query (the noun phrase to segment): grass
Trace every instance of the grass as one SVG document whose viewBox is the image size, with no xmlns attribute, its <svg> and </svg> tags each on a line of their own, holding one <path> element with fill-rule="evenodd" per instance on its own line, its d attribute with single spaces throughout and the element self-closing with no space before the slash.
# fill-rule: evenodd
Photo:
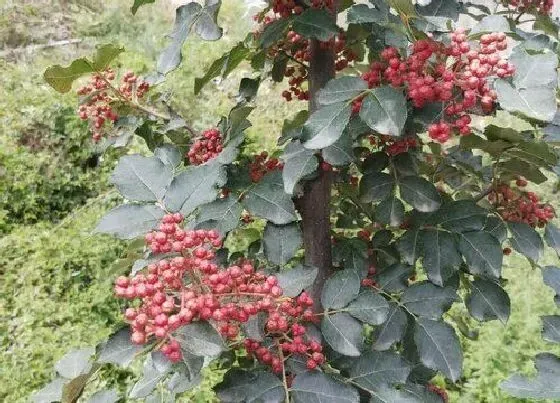
<svg viewBox="0 0 560 403">
<path fill-rule="evenodd" d="M 98 173 L 101 186 L 94 188 L 97 193 L 87 204 L 59 223 L 47 222 L 15 226 L 0 241 L 0 397 L 1 401 L 14 402 L 25 401 L 27 396 L 52 377 L 52 364 L 72 347 L 94 345 L 108 335 L 119 322 L 119 305 L 111 296 L 111 279 L 127 269 L 117 260 L 125 255 L 125 244 L 105 237 L 91 235 L 90 231 L 100 216 L 116 201 L 103 183 L 114 162 L 114 158 L 104 158 Z M 57 94 L 42 81 L 42 70 L 53 63 L 65 64 L 76 57 L 93 52 L 96 43 L 118 42 L 128 50 L 119 60 L 122 66 L 143 73 L 151 71 L 158 53 L 165 43 L 163 36 L 171 28 L 172 14 L 162 3 L 141 8 L 136 17 L 131 16 L 127 5 L 120 1 L 94 2 L 78 1 L 52 2 L 45 0 L 26 1 L 17 5 L 6 0 L 0 0 L 0 46 L 15 47 L 56 39 L 83 38 L 81 44 L 0 60 L 0 83 L 4 96 L 0 98 L 0 147 L 4 152 L 35 158 L 34 153 L 17 143 L 18 135 L 41 123 L 51 130 L 53 112 L 65 107 L 74 107 L 76 100 L 73 94 Z M 494 322 L 481 326 L 473 324 L 480 332 L 478 341 L 464 340 L 466 382 L 451 392 L 451 402 L 521 402 L 503 394 L 496 385 L 515 370 L 531 374 L 533 354 L 540 351 L 560 351 L 543 342 L 540 335 L 541 325 L 539 316 L 556 312 L 551 291 L 543 285 L 540 271 L 532 269 L 522 257 L 513 255 L 504 273 L 508 281 L 507 288 L 512 300 L 512 316 L 506 326 Z M 239 79 L 249 73 L 240 71 L 221 83 L 213 83 L 196 99 L 192 93 L 194 77 L 200 76 L 211 61 L 244 37 L 250 25 L 238 21 L 243 12 L 239 1 L 224 3 L 221 14 L 221 25 L 226 27 L 223 41 L 204 43 L 197 40 L 188 41 L 183 51 L 184 62 L 181 68 L 173 73 L 164 88 L 171 93 L 173 105 L 200 129 L 212 125 L 234 105 Z M 278 88 L 263 87 L 259 93 L 258 108 L 251 116 L 253 126 L 248 132 L 256 148 L 272 150 L 283 119 L 296 113 L 295 104 L 286 104 L 277 96 Z M 193 402 L 213 401 L 212 395 L 208 390 L 217 375 L 210 373 L 201 388 L 186 399 Z M 131 383 L 134 375 L 129 371 L 110 372 L 99 384 L 115 378 L 121 390 Z M 544 259 L 547 264 L 558 264 L 550 249 Z M 36 157 L 47 158 L 49 154 L 41 154 Z M 58 29 L 51 29 L 56 20 Z"/>
</svg>

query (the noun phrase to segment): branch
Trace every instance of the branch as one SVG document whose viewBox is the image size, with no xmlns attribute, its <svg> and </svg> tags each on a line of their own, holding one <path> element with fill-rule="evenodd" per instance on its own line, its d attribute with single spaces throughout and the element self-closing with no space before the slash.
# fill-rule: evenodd
<svg viewBox="0 0 560 403">
<path fill-rule="evenodd" d="M 493 190 L 494 189 L 494 185 L 493 184 L 489 186 L 484 190 L 480 193 L 474 197 L 475 202 L 479 202 L 480 201 L 490 194 Z"/>
</svg>

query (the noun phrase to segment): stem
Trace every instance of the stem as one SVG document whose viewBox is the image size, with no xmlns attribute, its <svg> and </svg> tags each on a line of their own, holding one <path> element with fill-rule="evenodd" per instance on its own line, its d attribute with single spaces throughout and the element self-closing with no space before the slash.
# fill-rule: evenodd
<svg viewBox="0 0 560 403">
<path fill-rule="evenodd" d="M 282 379 L 283 385 L 285 392 L 285 403 L 290 403 L 290 399 L 289 390 L 287 382 L 285 366 L 285 361 L 282 349 L 280 347 L 278 340 L 276 340 L 276 343 L 279 354 L 279 356 L 282 362 Z"/>
<path fill-rule="evenodd" d="M 305 263 L 318 269 L 317 276 L 313 285 L 309 291 L 314 301 L 314 312 L 321 312 L 320 295 L 326 281 L 332 270 L 330 207 L 331 187 L 332 179 L 329 172 L 319 170 L 318 177 L 306 183 L 304 187 L 304 194 L 297 203 L 302 216 L 305 256 Z M 311 46 L 311 58 L 308 76 L 309 82 L 309 112 L 312 113 L 318 109 L 317 93 L 327 82 L 335 76 L 335 57 L 332 49 L 321 49 L 319 42 L 313 39 Z M 336 10 L 332 13 L 332 19 L 336 18 Z"/>
</svg>

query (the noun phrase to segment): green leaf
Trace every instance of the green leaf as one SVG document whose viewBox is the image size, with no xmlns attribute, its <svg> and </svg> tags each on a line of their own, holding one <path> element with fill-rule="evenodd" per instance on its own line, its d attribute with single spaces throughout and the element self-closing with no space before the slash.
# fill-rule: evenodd
<svg viewBox="0 0 560 403">
<path fill-rule="evenodd" d="M 332 348 L 335 351 L 346 356 L 359 356 L 363 345 L 362 326 L 359 322 L 347 313 L 336 313 L 332 315 L 324 315 L 321 325 L 321 331 L 325 340 Z"/>
<path fill-rule="evenodd" d="M 125 327 L 110 336 L 109 339 L 98 348 L 97 357 L 96 362 L 103 364 L 104 363 L 114 364 L 126 368 L 142 350 L 142 346 L 135 345 L 130 341 L 131 333 L 129 327 Z"/>
<path fill-rule="evenodd" d="M 448 311 L 453 303 L 459 299 L 454 289 L 450 287 L 438 287 L 430 283 L 417 283 L 406 289 L 401 298 L 401 303 L 406 307 L 408 311 L 420 316 L 438 320 L 444 313 Z"/>
<path fill-rule="evenodd" d="M 356 4 L 349 8 L 347 15 L 347 20 L 348 24 L 360 24 L 375 23 L 381 25 L 388 23 L 388 13 L 383 10 L 376 8 L 372 8 L 365 4 Z"/>
<path fill-rule="evenodd" d="M 548 178 L 540 171 L 538 167 L 525 161 L 521 160 L 517 158 L 512 158 L 500 164 L 501 168 L 505 171 L 519 176 L 524 176 L 528 180 L 534 183 L 539 184 L 544 183 Z"/>
<path fill-rule="evenodd" d="M 534 262 L 538 262 L 544 251 L 544 244 L 539 234 L 531 227 L 528 224 L 519 222 L 511 222 L 507 224 L 512 236 L 510 242 L 513 248 Z"/>
<path fill-rule="evenodd" d="M 508 295 L 503 288 L 494 282 L 482 279 L 476 279 L 471 284 L 471 291 L 466 301 L 466 305 L 472 317 L 481 322 L 498 319 L 504 324 L 506 324 L 510 314 L 510 300 Z"/>
<path fill-rule="evenodd" d="M 353 270 L 365 276 L 367 269 L 367 244 L 362 240 L 353 238 L 355 239 L 345 239 L 338 241 L 335 245 L 333 252 L 335 260 L 339 263 L 343 265 L 344 268 Z"/>
<path fill-rule="evenodd" d="M 423 258 L 423 266 L 430 281 L 439 286 L 443 286 L 445 282 L 457 271 L 462 263 L 462 260 L 455 237 L 451 234 L 447 232 L 434 229 L 421 230 L 421 255 Z"/>
<path fill-rule="evenodd" d="M 142 377 L 135 384 L 129 393 L 129 397 L 134 399 L 147 397 L 155 388 L 159 382 L 163 380 L 171 368 L 171 362 L 160 353 L 153 353 L 148 356 L 144 364 Z"/>
<path fill-rule="evenodd" d="M 471 29 L 469 36 L 472 38 L 479 38 L 483 33 L 500 32 L 511 32 L 510 24 L 508 20 L 505 16 L 499 15 L 490 15 L 483 17 L 481 21 Z"/>
<path fill-rule="evenodd" d="M 181 348 L 194 355 L 201 356 L 216 356 L 227 349 L 220 334 L 212 325 L 207 322 L 193 322 L 180 328 L 175 334 L 177 339 L 181 345 Z"/>
<path fill-rule="evenodd" d="M 312 114 L 304 125 L 302 134 L 305 139 L 304 147 L 308 149 L 321 149 L 333 145 L 342 135 L 344 130 L 348 124 L 351 114 L 351 105 L 345 102 L 340 102 L 334 104 L 328 105 L 319 109 Z"/>
<path fill-rule="evenodd" d="M 397 13 L 402 14 L 406 17 L 413 17 L 417 15 L 414 5 L 411 0 L 388 0 L 389 5 L 397 11 Z"/>
<path fill-rule="evenodd" d="M 305 372 L 296 376 L 293 382 L 292 389 L 292 397 L 295 403 L 308 403 L 312 402 L 323 403 L 359 403 L 359 395 L 356 389 L 328 375 L 318 371 Z"/>
<path fill-rule="evenodd" d="M 509 59 L 512 64 L 517 68 L 513 78 L 513 83 L 516 88 L 520 89 L 525 88 L 540 87 L 555 88 L 557 84 L 557 77 L 556 70 L 558 66 L 558 57 L 552 52 L 532 54 L 522 49 L 514 52 Z"/>
<path fill-rule="evenodd" d="M 322 150 L 322 156 L 325 161 L 332 165 L 337 166 L 342 166 L 347 165 L 354 161 L 355 158 L 353 154 L 352 144 L 352 140 L 350 134 L 344 133 L 335 143 L 328 147 Z"/>
<path fill-rule="evenodd" d="M 200 212 L 196 220 L 196 227 L 198 228 L 215 229 L 223 236 L 238 226 L 243 208 L 236 197 L 230 195 L 223 199 L 219 199 L 207 204 L 200 206 Z"/>
<path fill-rule="evenodd" d="M 317 275 L 317 268 L 300 265 L 292 269 L 286 270 L 276 274 L 278 281 L 278 285 L 282 288 L 284 296 L 291 297 L 296 297 L 304 290 L 310 287 L 313 283 Z"/>
<path fill-rule="evenodd" d="M 360 278 L 359 273 L 351 269 L 345 269 L 337 272 L 327 280 L 322 291 L 321 302 L 324 309 L 339 309 L 345 306 L 358 296 L 360 289 Z"/>
<path fill-rule="evenodd" d="M 479 206 L 472 200 L 461 200 L 447 203 L 442 206 L 437 215 L 437 223 L 447 230 L 454 232 L 462 232 L 478 230 L 483 228 L 487 220 L 487 211 Z"/>
<path fill-rule="evenodd" d="M 104 70 L 120 53 L 124 52 L 124 48 L 111 44 L 105 44 L 97 48 L 96 54 L 93 60 L 85 58 L 76 59 L 67 68 L 60 65 L 55 65 L 46 69 L 43 76 L 46 82 L 54 89 L 59 92 L 64 93 L 70 91 L 75 80 L 86 74 L 98 72 Z"/>
<path fill-rule="evenodd" d="M 536 356 L 536 361 L 535 366 L 537 370 L 537 375 L 531 378 L 517 374 L 500 383 L 500 388 L 513 396 L 520 398 L 547 399 L 560 399 L 560 384 L 558 380 L 560 377 L 560 358 L 550 353 L 541 353 Z"/>
<path fill-rule="evenodd" d="M 545 239 L 549 247 L 553 248 L 556 252 L 559 257 L 560 257 L 560 231 L 554 224 L 550 223 L 548 223 L 545 230 Z"/>
<path fill-rule="evenodd" d="M 250 102 L 256 98 L 261 81 L 260 76 L 254 79 L 247 77 L 241 79 L 239 87 L 239 97 L 246 102 Z"/>
<path fill-rule="evenodd" d="M 493 278 L 499 278 L 501 275 L 501 271 L 503 259 L 503 252 L 500 244 L 497 239 L 490 234 L 482 231 L 478 232 L 473 231 L 461 234 L 459 238 L 459 249 L 464 257 L 469 269 L 470 273 L 477 275 L 486 276 Z"/>
<path fill-rule="evenodd" d="M 379 351 L 384 351 L 389 349 L 396 343 L 402 340 L 403 336 L 404 336 L 408 321 L 407 316 L 400 306 L 390 301 L 389 306 L 389 311 L 387 315 L 387 318 L 383 324 L 375 329 L 373 337 L 374 341 L 373 345 L 373 349 Z"/>
<path fill-rule="evenodd" d="M 217 15 L 221 2 L 218 0 L 206 0 L 204 6 L 194 2 L 188 3 L 177 8 L 173 32 L 170 34 L 171 42 L 165 50 L 160 55 L 157 62 L 157 71 L 162 74 L 166 74 L 178 67 L 182 59 L 182 54 L 181 50 L 184 43 L 193 30 L 202 39 L 208 41 L 214 41 L 219 39 L 222 35 L 222 30 L 216 23 Z"/>
<path fill-rule="evenodd" d="M 297 139 L 301 138 L 303 127 L 308 118 L 309 114 L 307 110 L 302 110 L 297 113 L 292 119 L 285 119 L 283 123 L 282 130 L 282 135 L 278 141 L 278 144 L 284 144 L 287 140 L 292 139 Z"/>
<path fill-rule="evenodd" d="M 89 347 L 72 351 L 66 354 L 58 361 L 54 365 L 55 370 L 63 377 L 68 379 L 72 379 L 87 373 L 91 370 L 92 366 L 90 362 L 90 359 L 95 352 L 94 348 Z"/>
<path fill-rule="evenodd" d="M 421 318 L 416 321 L 414 332 L 414 340 L 417 346 L 421 362 L 428 368 L 441 371 L 445 376 L 455 382 L 461 378 L 463 357 L 460 344 L 453 328 L 445 322 Z"/>
<path fill-rule="evenodd" d="M 93 232 L 100 233 L 110 234 L 120 239 L 132 239 L 144 234 L 149 231 L 156 228 L 158 224 L 163 217 L 165 213 L 162 209 L 154 205 L 125 204 L 109 211 L 99 222 Z"/>
<path fill-rule="evenodd" d="M 298 182 L 314 173 L 318 166 L 318 161 L 314 151 L 304 148 L 299 141 L 296 140 L 287 145 L 281 158 L 284 162 L 284 166 L 282 171 L 282 175 L 284 183 L 284 189 L 286 193 L 292 195 Z"/>
<path fill-rule="evenodd" d="M 361 321 L 373 325 L 379 325 L 385 322 L 389 314 L 389 305 L 386 300 L 386 299 L 370 290 L 365 290 L 359 294 L 356 298 L 347 305 L 345 309 L 351 315 Z"/>
<path fill-rule="evenodd" d="M 266 49 L 275 43 L 284 38 L 284 34 L 288 27 L 292 22 L 292 17 L 286 18 L 281 18 L 267 25 L 263 31 L 260 35 L 258 39 L 258 47 Z"/>
<path fill-rule="evenodd" d="M 188 167 L 186 170 L 174 178 L 168 188 L 163 200 L 166 207 L 169 211 L 176 212 L 180 212 L 186 216 L 190 215 L 197 207 L 215 200 L 217 196 L 219 187 L 224 185 L 226 181 L 226 177 L 225 170 L 216 161 L 212 164 L 212 160 L 209 164 Z"/>
<path fill-rule="evenodd" d="M 172 167 L 163 163 L 159 158 L 153 157 L 146 157 L 136 154 L 121 157 L 111 177 L 111 183 L 113 183 L 124 198 L 134 201 L 138 201 L 153 202 L 161 200 L 173 178 L 173 171 Z"/>
<path fill-rule="evenodd" d="M 60 401 L 62 400 L 63 390 L 65 383 L 69 381 L 62 378 L 55 378 L 55 379 L 36 392 L 31 396 L 31 400 L 35 403 L 48 403 Z"/>
<path fill-rule="evenodd" d="M 435 393 L 427 390 L 424 386 L 414 383 L 408 383 L 398 389 L 390 386 L 382 386 L 374 391 L 371 391 L 372 397 L 369 403 L 442 403 L 445 401 Z"/>
<path fill-rule="evenodd" d="M 420 212 L 432 212 L 438 210 L 441 204 L 441 197 L 434 185 L 423 178 L 418 176 L 408 176 L 399 179 L 399 184 L 400 194 L 403 200 Z"/>
<path fill-rule="evenodd" d="M 284 188 L 281 173 L 277 172 L 273 172 L 264 176 L 260 182 L 248 190 L 244 200 L 244 204 L 251 214 L 267 219 L 275 224 L 282 225 L 295 221 L 297 218 L 294 205 L 290 196 L 284 192 Z"/>
<path fill-rule="evenodd" d="M 426 27 L 424 27 L 424 31 L 449 31 L 448 26 L 452 21 L 456 21 L 459 19 L 460 11 L 464 11 L 462 5 L 458 2 L 454 0 L 432 0 L 428 5 L 424 6 L 417 5 L 416 9 L 417 9 L 419 15 L 424 16 L 426 21 Z M 418 22 L 423 21 L 419 19 Z"/>
<path fill-rule="evenodd" d="M 224 79 L 244 60 L 251 54 L 250 50 L 245 46 L 244 42 L 239 42 L 237 45 L 224 54 L 218 59 L 214 61 L 206 71 L 203 77 L 195 78 L 194 91 L 195 95 L 198 95 L 204 86 L 213 79 L 217 77 Z"/>
<path fill-rule="evenodd" d="M 379 203 L 375 210 L 375 216 L 377 221 L 383 224 L 387 224 L 391 227 L 398 227 L 404 220 L 405 209 L 403 204 L 400 199 L 391 194 L 389 197 Z"/>
<path fill-rule="evenodd" d="M 560 343 L 560 316 L 556 315 L 548 315 L 546 316 L 542 316 L 543 326 L 543 340 L 554 343 Z"/>
<path fill-rule="evenodd" d="M 555 301 L 560 307 L 560 268 L 552 266 L 547 266 L 542 271 L 544 283 L 555 291 L 556 295 Z"/>
<path fill-rule="evenodd" d="M 246 371 L 234 368 L 226 372 L 223 380 L 216 386 L 215 391 L 220 402 L 227 403 L 259 403 L 263 402 L 272 403 L 280 403 L 285 401 L 285 393 L 283 385 L 279 378 L 268 372 L 262 371 Z"/>
<path fill-rule="evenodd" d="M 118 392 L 114 389 L 104 389 L 96 392 L 88 399 L 88 403 L 116 403 L 119 399 Z"/>
<path fill-rule="evenodd" d="M 395 180 L 393 176 L 382 172 L 372 172 L 364 175 L 360 181 L 360 201 L 366 203 L 382 200 L 388 198 L 390 194 L 394 191 L 395 185 Z"/>
<path fill-rule="evenodd" d="M 406 99 L 402 91 L 386 86 L 373 89 L 363 101 L 360 113 L 361 119 L 371 128 L 381 134 L 393 136 L 398 136 L 402 133 L 407 117 L 407 108 Z"/>
<path fill-rule="evenodd" d="M 263 240 L 264 244 L 264 252 L 268 261 L 276 265 L 285 266 L 290 259 L 294 257 L 296 253 L 301 247 L 303 240 L 302 234 L 298 224 L 294 223 L 282 226 L 278 226 L 271 223 L 267 223 L 264 232 Z"/>
<path fill-rule="evenodd" d="M 401 264 L 395 264 L 384 268 L 376 275 L 376 279 L 380 287 L 383 291 L 391 293 L 395 293 L 404 290 L 408 285 L 408 279 L 412 273 L 412 266 Z"/>
<path fill-rule="evenodd" d="M 183 155 L 181 153 L 178 148 L 171 144 L 167 143 L 160 147 L 156 148 L 154 152 L 154 156 L 158 158 L 162 163 L 169 167 L 174 168 L 178 167 L 181 163 L 183 159 Z"/>
<path fill-rule="evenodd" d="M 404 384 L 409 376 L 411 369 L 411 365 L 405 361 L 402 357 L 395 353 L 391 352 L 370 351 L 360 356 L 349 370 L 350 379 L 357 384 L 367 390 L 375 390 L 385 385 Z"/>
<path fill-rule="evenodd" d="M 294 18 L 292 29 L 304 37 L 317 39 L 324 42 L 329 41 L 333 36 L 339 32 L 334 16 L 331 13 L 324 9 L 309 8 Z"/>
<path fill-rule="evenodd" d="M 132 5 L 131 10 L 133 15 L 137 13 L 138 8 L 144 5 L 149 4 L 155 3 L 155 0 L 134 0 L 133 7 Z"/>
<path fill-rule="evenodd" d="M 493 236 L 501 243 L 502 243 L 507 239 L 508 233 L 506 224 L 500 219 L 496 217 L 488 217 L 484 226 L 482 230 L 489 233 Z"/>
<path fill-rule="evenodd" d="M 329 105 L 343 101 L 347 101 L 357 97 L 364 91 L 368 89 L 367 83 L 362 78 L 353 76 L 344 76 L 339 78 L 330 80 L 319 92 L 317 96 L 317 101 L 322 105 Z"/>
<path fill-rule="evenodd" d="M 389 159 L 386 153 L 381 151 L 378 151 L 367 156 L 362 164 L 361 171 L 365 174 L 363 175 L 370 173 L 379 172 L 385 169 L 389 164 Z"/>
</svg>

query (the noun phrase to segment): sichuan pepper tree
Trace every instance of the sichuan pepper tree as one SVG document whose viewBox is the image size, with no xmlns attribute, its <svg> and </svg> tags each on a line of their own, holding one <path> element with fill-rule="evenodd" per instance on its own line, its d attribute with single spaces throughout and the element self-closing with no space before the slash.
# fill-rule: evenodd
<svg viewBox="0 0 560 403">
<path fill-rule="evenodd" d="M 323 0 L 273 0 L 255 16 L 255 30 L 210 66 L 206 74 L 194 81 L 197 95 L 217 77 L 224 78 L 240 65 L 253 71 L 240 82 L 238 104 L 212 127 L 202 129 L 181 117 L 158 91 L 158 85 L 182 63 L 181 48 L 189 37 L 218 41 L 223 32 L 217 23 L 220 1 L 209 0 L 203 5 L 193 2 L 176 8 L 175 27 L 153 73 L 143 78 L 111 67 L 123 49 L 111 44 L 100 46 L 92 59 L 80 58 L 67 67 L 53 66 L 45 72 L 45 80 L 58 91 L 69 92 L 76 77 L 91 76 L 79 90 L 79 117 L 89 122 L 93 141 L 104 147 L 125 147 L 134 134 L 143 138 L 153 155 L 123 155 L 111 179 L 125 201 L 102 219 L 95 231 L 131 240 L 131 256 L 137 256 L 129 275 L 115 278 L 114 295 L 125 301 L 124 326 L 100 346 L 71 352 L 55 365 L 60 376 L 33 397 L 37 401 L 76 401 L 97 369 L 107 363 L 126 366 L 139 356 L 145 359 L 142 375 L 126 398 L 172 399 L 199 384 L 201 369 L 214 361 L 227 371 L 215 390 L 222 402 L 326 402 L 447 401 L 445 385 L 463 380 L 460 334 L 471 338 L 471 321 L 509 320 L 510 298 L 503 287 L 502 266 L 514 249 L 538 268 L 546 244 L 560 254 L 560 237 L 554 207 L 538 193 L 538 186 L 559 172 L 560 116 L 557 112 L 558 25 L 550 16 L 553 1 L 500 1 L 490 7 L 447 0 L 435 0 L 423 6 L 402 0 L 360 2 Z M 295 110 L 278 131 L 278 151 L 253 155 L 247 151 L 245 130 L 249 128 L 259 86 L 276 81 L 282 96 Z M 536 357 L 537 377 L 513 376 L 501 385 L 509 394 L 521 397 L 560 398 L 560 358 L 548 353 Z M 545 316 L 543 338 L 559 343 L 560 316 Z M 544 267 L 544 281 L 560 294 L 560 268 Z M 102 401 L 118 400 L 116 391 L 103 390 L 94 396 Z M 135 0 L 132 12 L 153 0 Z M 234 242 L 244 238 L 248 247 L 239 251 Z M 469 21 L 469 30 L 457 25 L 460 16 Z"/>
</svg>

